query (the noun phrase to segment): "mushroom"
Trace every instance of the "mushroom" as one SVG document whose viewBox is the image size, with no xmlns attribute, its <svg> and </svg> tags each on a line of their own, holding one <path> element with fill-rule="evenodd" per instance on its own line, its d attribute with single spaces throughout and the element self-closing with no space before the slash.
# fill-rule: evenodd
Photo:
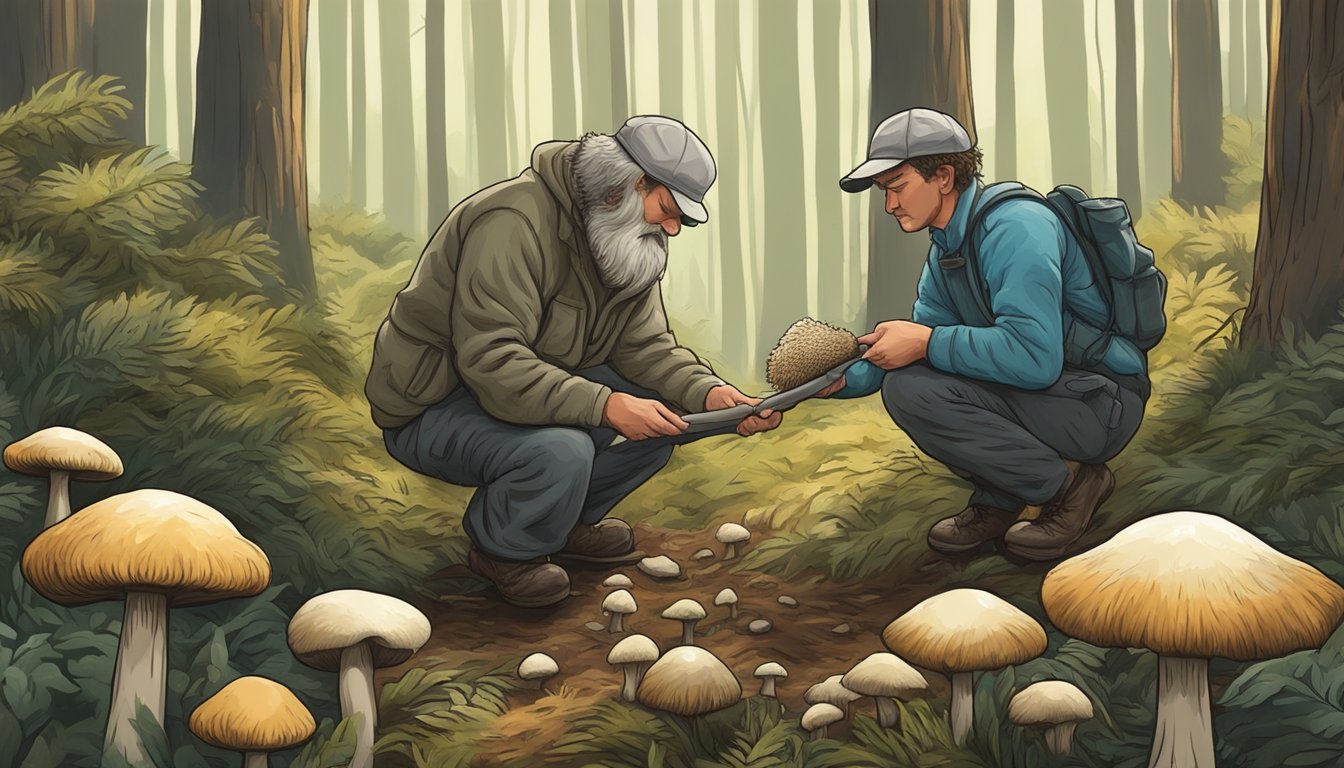
<svg viewBox="0 0 1344 768">
<path fill-rule="evenodd" d="M 737 615 L 738 597 L 734 590 L 729 588 L 725 588 L 716 595 L 714 602 L 714 606 L 727 606 L 730 619 L 735 619 Z"/>
<path fill-rule="evenodd" d="M 3 453 L 3 464 L 13 471 L 32 476 L 45 476 L 49 478 L 49 496 L 44 527 L 49 527 L 70 516 L 69 483 L 70 478 L 85 481 L 106 481 L 123 475 L 123 465 L 117 453 L 95 437 L 74 429 L 58 426 L 41 430 L 6 447 Z"/>
<path fill-rule="evenodd" d="M 841 680 L 842 685 L 854 693 L 874 697 L 879 725 L 886 728 L 896 728 L 899 721 L 899 710 L 893 698 L 927 690 L 927 682 L 921 673 L 893 654 L 880 652 L 872 654 L 854 666 Z"/>
<path fill-rule="evenodd" d="M 288 644 L 294 655 L 305 665 L 319 670 L 339 672 L 340 696 L 343 718 L 356 718 L 356 746 L 348 768 L 367 768 L 373 764 L 372 750 L 377 726 L 377 711 L 373 672 L 374 668 L 398 665 L 410 658 L 429 638 L 431 629 L 427 617 L 412 605 L 389 595 L 359 590 L 337 590 L 318 595 L 308 600 L 295 612 L 288 625 Z"/>
<path fill-rule="evenodd" d="M 628 577 L 620 573 L 616 573 L 608 577 L 602 582 L 602 586 L 610 588 L 629 588 L 633 586 L 632 580 Z"/>
<path fill-rule="evenodd" d="M 1022 727 L 1044 730 L 1044 739 L 1053 754 L 1067 754 L 1071 751 L 1072 735 L 1078 723 L 1093 718 L 1093 707 L 1086 695 L 1071 683 L 1057 680 L 1049 680 L 1035 683 L 1014 695 L 1010 702 L 1008 716 L 1011 722 Z"/>
<path fill-rule="evenodd" d="M 1344 590 L 1313 567 L 1281 553 L 1230 521 L 1206 513 L 1179 511 L 1152 516 L 1132 524 L 1101 545 L 1055 566 L 1044 579 L 1041 600 L 1051 622 L 1066 634 L 1103 647 L 1146 648 L 1158 654 L 1159 675 L 1156 730 L 1149 766 L 1214 767 L 1207 659 L 1220 656 L 1238 661 L 1263 660 L 1322 645 L 1344 615 Z"/>
<path fill-rule="evenodd" d="M 845 687 L 842 682 L 843 676 L 838 674 L 829 677 L 822 682 L 811 686 L 804 694 L 804 702 L 810 705 L 820 703 L 828 703 L 841 708 L 844 713 L 848 715 L 850 703 L 862 697 L 861 695 Z"/>
<path fill-rule="evenodd" d="M 770 697 L 776 697 L 776 680 L 788 678 L 787 670 L 781 665 L 775 662 L 768 662 L 760 665 L 754 670 L 753 677 L 762 680 L 760 695 Z"/>
<path fill-rule="evenodd" d="M 635 702 L 636 692 L 648 667 L 659 658 L 659 649 L 653 640 L 642 634 L 633 634 L 616 643 L 607 656 L 608 664 L 622 666 L 624 680 L 620 696 L 626 701 Z"/>
<path fill-rule="evenodd" d="M 726 708 L 740 700 L 742 691 L 736 676 L 711 652 L 696 646 L 681 646 L 668 651 L 649 668 L 637 690 L 637 700 L 646 706 L 686 717 L 691 717 Z"/>
<path fill-rule="evenodd" d="M 803 728 L 809 732 L 813 741 L 826 738 L 828 726 L 845 718 L 845 713 L 838 707 L 832 704 L 821 702 L 810 706 L 802 715 L 800 723 Z"/>
<path fill-rule="evenodd" d="M 610 616 L 607 632 L 615 634 L 624 630 L 622 623 L 624 616 L 636 612 L 638 606 L 633 596 L 628 590 L 619 589 L 607 595 L 602 605 L 602 610 Z"/>
<path fill-rule="evenodd" d="M 1023 612 L 991 593 L 974 589 L 954 589 L 926 599 L 889 624 L 883 631 L 883 642 L 889 650 L 917 666 L 951 675 L 952 683 L 951 718 L 954 740 L 959 745 L 965 744 L 973 725 L 972 675 L 977 671 L 992 670 L 1024 662 L 1043 654 L 1048 638 L 1039 623 Z"/>
<path fill-rule="evenodd" d="M 317 728 L 311 713 L 286 686 L 264 677 L 246 676 L 234 680 L 202 703 L 191 713 L 188 724 L 190 731 L 204 742 L 222 749 L 244 753 L 243 768 L 267 768 L 269 752 L 293 748 L 307 741 Z"/>
<path fill-rule="evenodd" d="M 737 553 L 737 545 L 747 542 L 750 537 L 750 533 L 744 526 L 734 523 L 725 523 L 718 528 L 715 537 L 717 541 L 725 545 L 725 553 L 723 559 L 727 560 L 735 557 Z"/>
<path fill-rule="evenodd" d="M 559 673 L 558 663 L 551 657 L 546 654 L 538 652 L 530 655 L 523 659 L 517 670 L 518 677 L 525 681 L 538 680 L 538 691 L 543 688 L 547 680 Z"/>
<path fill-rule="evenodd" d="M 681 644 L 694 646 L 694 626 L 696 622 L 706 617 L 706 613 L 702 606 L 696 601 L 691 599 L 681 599 L 662 612 L 661 617 L 682 622 L 682 629 Z"/>
<path fill-rule="evenodd" d="M 148 489 L 107 497 L 35 537 L 22 556 L 22 572 L 36 591 L 54 602 L 71 607 L 124 598 L 125 610 L 112 685 L 105 748 L 134 764 L 149 760 L 134 726 L 138 705 L 143 704 L 160 726 L 164 723 L 168 609 L 258 594 L 268 585 L 271 573 L 269 560 L 259 547 L 242 536 L 226 517 L 199 501 L 171 491 Z"/>
</svg>

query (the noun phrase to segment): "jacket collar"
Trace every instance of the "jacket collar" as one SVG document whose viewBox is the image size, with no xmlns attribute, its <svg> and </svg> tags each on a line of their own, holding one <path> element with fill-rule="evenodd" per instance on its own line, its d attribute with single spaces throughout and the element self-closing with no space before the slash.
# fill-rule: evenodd
<svg viewBox="0 0 1344 768">
<path fill-rule="evenodd" d="M 930 238 L 944 253 L 949 253 L 960 248 L 964 239 L 972 204 L 979 187 L 979 180 L 972 179 L 971 184 L 961 192 L 953 215 L 945 229 L 930 227 Z"/>
</svg>

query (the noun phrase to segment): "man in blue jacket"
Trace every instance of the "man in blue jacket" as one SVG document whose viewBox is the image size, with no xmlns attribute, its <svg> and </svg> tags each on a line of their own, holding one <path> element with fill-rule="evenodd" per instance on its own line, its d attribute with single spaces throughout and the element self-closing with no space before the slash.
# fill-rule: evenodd
<svg viewBox="0 0 1344 768">
<path fill-rule="evenodd" d="M 932 244 L 918 286 L 912 319 L 884 321 L 859 340 L 871 348 L 827 394 L 851 398 L 880 391 L 889 414 L 920 448 L 972 483 L 975 489 L 965 510 L 934 525 L 927 536 L 930 547 L 944 553 L 970 552 L 1001 537 L 1010 553 L 1031 560 L 1050 560 L 1069 554 L 1114 486 L 1114 477 L 1104 463 L 1119 453 L 1138 429 L 1150 390 L 1145 354 L 1125 339 L 1114 336 L 1093 371 L 1065 366 L 1070 317 L 1104 325 L 1107 310 L 1078 243 L 1048 206 L 1034 200 L 1007 200 L 987 210 L 975 232 L 966 232 L 980 188 L 980 152 L 953 117 L 930 109 L 912 109 L 890 117 L 875 130 L 867 160 L 839 182 L 848 193 L 873 188 L 885 198 L 885 210 L 909 233 L 929 228 Z M 993 323 L 984 327 L 971 321 L 945 273 L 971 237 L 977 238 L 980 274 L 988 293 Z M 1025 505 L 1041 506 L 1036 520 L 1016 522 Z"/>
</svg>

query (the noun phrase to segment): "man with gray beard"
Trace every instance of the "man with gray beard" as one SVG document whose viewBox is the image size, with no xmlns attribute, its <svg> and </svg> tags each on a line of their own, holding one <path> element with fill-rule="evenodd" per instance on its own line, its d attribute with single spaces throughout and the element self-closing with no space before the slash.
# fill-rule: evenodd
<svg viewBox="0 0 1344 768">
<path fill-rule="evenodd" d="M 760 403 L 717 377 L 692 351 L 679 345 L 668 327 L 659 282 L 667 264 L 668 239 L 708 218 L 702 199 L 715 178 L 714 161 L 702 141 L 682 123 L 662 116 L 632 117 L 615 135 L 589 134 L 578 141 L 544 143 L 534 149 L 530 169 L 462 200 L 436 231 L 377 334 L 366 393 L 390 454 L 411 469 L 453 484 L 478 488 L 465 510 L 464 527 L 472 543 L 467 565 L 512 604 L 533 608 L 561 602 L 569 593 L 570 580 L 561 563 L 609 565 L 639 559 L 630 525 L 606 516 L 618 502 L 664 467 L 675 445 L 713 433 L 681 434 L 688 427 L 679 414 Z M 765 411 L 735 425 L 742 436 L 778 427 L 782 414 Z"/>
</svg>

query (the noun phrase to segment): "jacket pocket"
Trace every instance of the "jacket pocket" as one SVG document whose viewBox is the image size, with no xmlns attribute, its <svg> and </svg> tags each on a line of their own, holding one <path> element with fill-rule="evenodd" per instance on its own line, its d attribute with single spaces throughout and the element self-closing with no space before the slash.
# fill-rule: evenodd
<svg viewBox="0 0 1344 768">
<path fill-rule="evenodd" d="M 546 310 L 546 314 L 535 344 L 535 349 L 539 355 L 553 361 L 577 364 L 585 328 L 586 309 L 574 300 L 557 297 L 551 301 Z"/>
<path fill-rule="evenodd" d="M 1080 373 L 1069 376 L 1064 381 L 1064 386 L 1073 393 L 1095 416 L 1102 427 L 1109 431 L 1117 428 L 1120 424 L 1123 408 L 1119 395 L 1118 384 L 1104 375 L 1093 373 Z"/>
<path fill-rule="evenodd" d="M 446 353 L 435 345 L 421 341 L 400 331 L 389 321 L 385 321 L 378 331 L 375 347 L 375 353 L 365 391 L 371 402 L 394 414 L 406 411 L 406 405 L 425 406 L 437 403 L 449 394 L 456 384 Z"/>
</svg>

